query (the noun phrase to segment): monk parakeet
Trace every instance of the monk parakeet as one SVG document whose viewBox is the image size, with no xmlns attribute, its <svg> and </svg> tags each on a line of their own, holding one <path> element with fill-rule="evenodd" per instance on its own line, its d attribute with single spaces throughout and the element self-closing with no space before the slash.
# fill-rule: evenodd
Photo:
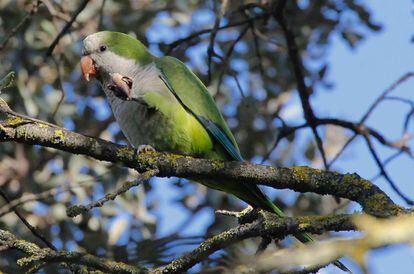
<svg viewBox="0 0 414 274">
<path fill-rule="evenodd" d="M 119 32 L 103 31 L 87 36 L 83 42 L 83 56 L 81 60 L 81 69 L 85 79 L 96 78 L 101 84 L 122 131 L 130 143 L 137 148 L 144 144 L 149 145 L 157 150 L 210 159 L 243 161 L 237 143 L 212 97 L 203 83 L 185 64 L 175 58 L 167 56 L 159 58 L 151 54 L 141 42 L 128 35 Z M 241 183 L 217 181 L 201 181 L 208 187 L 232 194 L 254 207 L 263 209 L 274 213 L 281 217 L 285 216 L 256 185 Z M 313 239 L 307 234 L 296 235 L 301 242 L 309 242 Z M 349 271 L 342 263 L 336 260 L 335 264 L 343 270 Z"/>
</svg>

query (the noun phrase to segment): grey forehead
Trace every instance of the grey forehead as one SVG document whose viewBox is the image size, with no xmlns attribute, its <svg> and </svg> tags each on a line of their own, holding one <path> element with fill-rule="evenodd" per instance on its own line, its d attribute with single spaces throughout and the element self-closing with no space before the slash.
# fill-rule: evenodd
<svg viewBox="0 0 414 274">
<path fill-rule="evenodd" d="M 84 49 L 89 50 L 87 51 L 95 49 L 99 46 L 100 41 L 99 37 L 93 34 L 88 36 L 83 40 L 83 43 Z"/>
</svg>

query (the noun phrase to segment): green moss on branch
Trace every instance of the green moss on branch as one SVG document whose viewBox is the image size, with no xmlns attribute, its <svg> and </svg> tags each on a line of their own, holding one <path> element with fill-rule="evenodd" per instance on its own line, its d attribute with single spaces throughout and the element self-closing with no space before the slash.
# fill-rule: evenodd
<svg viewBox="0 0 414 274">
<path fill-rule="evenodd" d="M 260 184 L 279 189 L 289 189 L 300 192 L 312 192 L 324 195 L 328 194 L 352 200 L 358 202 L 367 213 L 384 217 L 398 214 L 404 212 L 404 209 L 394 204 L 392 200 L 380 189 L 369 181 L 362 178 L 356 174 L 344 174 L 305 167 L 273 168 L 274 167 L 237 162 L 224 162 L 199 159 L 166 153 L 154 152 L 149 152 L 137 154 L 134 149 L 119 145 L 99 139 L 86 136 L 61 128 L 37 121 L 21 118 L 18 124 L 7 124 L 12 115 L 8 115 L 8 119 L 3 120 L 0 130 L 0 141 L 11 141 L 50 147 L 76 154 L 86 155 L 96 159 L 120 164 L 135 169 L 141 173 L 150 170 L 159 170 L 158 176 L 163 177 L 173 176 L 195 180 L 206 179 L 222 179 L 242 183 Z"/>
</svg>

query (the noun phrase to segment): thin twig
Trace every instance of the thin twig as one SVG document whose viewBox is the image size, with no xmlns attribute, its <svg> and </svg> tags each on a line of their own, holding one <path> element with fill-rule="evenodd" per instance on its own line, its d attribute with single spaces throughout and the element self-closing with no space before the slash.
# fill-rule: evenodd
<svg viewBox="0 0 414 274">
<path fill-rule="evenodd" d="M 217 4 L 216 0 L 214 3 L 216 15 L 216 16 L 213 28 L 210 34 L 210 40 L 209 45 L 207 51 L 208 74 L 208 79 L 209 83 L 211 80 L 212 68 L 211 70 L 212 64 L 212 58 L 217 55 L 217 54 L 214 49 L 215 40 L 218 29 L 220 25 L 221 19 L 223 15 L 222 11 L 218 11 Z"/>
<path fill-rule="evenodd" d="M 211 32 L 214 28 L 208 28 L 203 30 L 197 31 L 183 38 L 181 38 L 167 45 L 169 49 L 164 54 L 168 55 L 178 46 L 195 38 L 207 33 Z M 251 20 L 255 20 L 266 19 L 270 14 L 270 12 L 264 12 L 262 13 L 257 15 L 247 20 L 243 20 L 227 24 L 228 25 L 222 26 L 217 28 L 218 31 L 247 24 Z"/>
<path fill-rule="evenodd" d="M 414 72 L 409 72 L 402 76 L 393 83 L 375 100 L 361 119 L 360 123 L 361 123 L 365 122 L 373 111 L 378 105 L 388 94 L 394 90 L 400 85 L 408 80 L 412 77 L 414 76 Z"/>
<path fill-rule="evenodd" d="M 236 45 L 243 37 L 247 32 L 250 26 L 246 26 L 239 34 L 238 36 L 233 42 L 230 46 L 225 56 L 223 57 L 218 57 L 222 60 L 223 68 L 220 74 L 217 85 L 217 92 L 216 97 L 218 93 L 219 95 L 221 85 L 223 81 L 224 73 L 228 70 L 229 66 L 229 61 Z M 236 84 L 241 96 L 245 98 L 245 95 L 236 74 L 232 71 L 230 69 L 230 73 L 234 80 L 235 80 Z"/>
<path fill-rule="evenodd" d="M 381 94 L 371 105 L 363 116 L 359 122 L 361 126 L 369 117 L 374 110 L 383 100 L 387 98 L 388 94 L 392 92 L 394 90 L 400 85 L 414 76 L 414 72 L 410 72 L 405 74 L 398 79 L 387 88 Z M 348 140 L 328 164 L 329 167 L 333 165 L 333 164 L 353 141 L 358 135 L 358 133 L 355 133 L 352 137 L 348 139 Z"/>
<path fill-rule="evenodd" d="M 96 270 L 100 270 L 104 273 L 126 273 L 130 274 L 147 273 L 149 272 L 146 268 L 138 266 L 133 266 L 120 262 L 113 261 L 102 258 L 86 253 L 80 252 L 58 251 L 48 248 L 41 248 L 35 244 L 24 240 L 18 239 L 16 236 L 9 232 L 4 230 L 0 230 L 0 245 L 2 248 L 18 250 L 28 256 L 18 259 L 17 264 L 22 267 L 31 267 L 30 271 L 33 272 L 43 267 L 47 263 L 63 263 L 86 266 L 90 267 Z M 76 273 L 86 273 L 77 271 Z"/>
<path fill-rule="evenodd" d="M 49 47 L 46 52 L 46 56 L 50 56 L 60 40 L 66 33 L 70 28 L 75 21 L 78 15 L 85 9 L 87 5 L 90 0 L 83 0 L 83 1 L 78 8 L 74 13 L 72 16 L 70 21 L 66 23 L 66 24 L 56 37 Z"/>
<path fill-rule="evenodd" d="M 103 24 L 104 10 L 106 2 L 106 0 L 102 0 L 102 1 L 99 11 L 99 15 L 98 30 L 102 29 Z"/>
<path fill-rule="evenodd" d="M 29 202 L 44 200 L 51 198 L 59 194 L 78 188 L 85 187 L 87 183 L 90 183 L 94 181 L 107 175 L 111 171 L 109 170 L 98 175 L 93 178 L 80 181 L 75 184 L 71 184 L 67 186 L 60 187 L 60 186 L 49 189 L 39 193 L 30 193 L 24 194 L 20 197 L 10 201 L 11 202 L 0 208 L 0 218 L 6 214 L 10 212 L 15 208 Z"/>
<path fill-rule="evenodd" d="M 370 152 L 374 159 L 379 169 L 381 174 L 384 178 L 389 184 L 392 188 L 406 203 L 410 205 L 414 205 L 414 201 L 404 194 L 393 181 L 386 171 L 386 170 L 375 149 L 370 139 L 370 138 L 365 135 L 363 135 L 364 138 L 366 142 Z"/>
<path fill-rule="evenodd" d="M 259 236 L 264 237 L 269 237 L 272 239 L 279 239 L 283 238 L 287 235 L 304 232 L 305 231 L 320 234 L 324 228 L 331 227 L 336 227 L 341 231 L 353 229 L 353 225 L 349 220 L 350 215 L 339 215 L 327 217 L 324 215 L 325 221 L 320 220 L 322 217 L 310 217 L 314 221 L 320 224 L 319 229 L 311 225 L 300 226 L 304 219 L 300 218 L 293 218 L 273 219 L 267 223 L 259 219 L 249 223 L 243 224 L 233 228 L 207 239 L 196 248 L 190 252 L 185 254 L 163 267 L 153 270 L 151 274 L 172 273 L 183 273 L 193 266 L 206 258 L 218 250 L 245 239 Z M 269 224 L 264 226 L 264 223 Z"/>
<path fill-rule="evenodd" d="M 402 151 L 398 151 L 387 158 L 382 163 L 384 167 L 385 167 L 394 160 L 398 158 L 403 153 Z M 381 171 L 379 171 L 378 174 L 371 178 L 370 181 L 374 181 L 373 182 L 380 178 L 382 175 Z"/>
<path fill-rule="evenodd" d="M 64 101 L 65 95 L 63 84 L 62 74 L 61 67 L 58 61 L 53 57 L 52 59 L 56 66 L 57 73 L 59 86 L 60 96 L 59 100 L 54 109 L 52 113 L 52 119 L 54 120 L 57 113 L 63 101 Z"/>
<path fill-rule="evenodd" d="M 33 235 L 39 239 L 48 247 L 54 250 L 57 250 L 57 248 L 48 240 L 46 238 L 43 234 L 29 223 L 18 210 L 17 208 L 13 208 L 12 210 L 16 215 L 30 231 Z M 11 201 L 8 197 L 6 193 L 0 188 L 0 196 L 4 199 L 6 203 L 10 203 Z"/>
<path fill-rule="evenodd" d="M 259 39 L 257 34 L 254 20 L 250 20 L 249 23 L 250 28 L 253 38 L 254 47 L 255 53 L 257 57 L 258 61 L 258 65 L 260 73 L 263 79 L 265 77 L 265 73 L 263 65 L 261 51 L 260 53 Z M 250 16 L 246 13 L 245 13 L 247 18 L 250 18 Z"/>
<path fill-rule="evenodd" d="M 67 213 L 68 217 L 75 217 L 81 214 L 89 211 L 94 208 L 98 207 L 102 207 L 106 202 L 113 200 L 118 196 L 124 193 L 133 187 L 137 186 L 146 181 L 157 174 L 159 170 L 153 169 L 141 174 L 139 178 L 134 181 L 129 181 L 124 183 L 121 187 L 110 193 L 107 193 L 104 197 L 90 203 L 86 205 L 76 205 L 72 206 L 67 209 Z"/>
<path fill-rule="evenodd" d="M 285 37 L 286 42 L 288 50 L 288 54 L 293 67 L 293 69 L 297 84 L 297 87 L 303 110 L 305 119 L 310 126 L 316 142 L 317 147 L 322 157 L 325 169 L 329 169 L 327 162 L 326 155 L 323 146 L 323 142 L 317 130 L 317 119 L 312 108 L 309 100 L 310 96 L 309 90 L 304 81 L 303 65 L 294 36 L 292 32 L 288 27 L 285 19 L 283 14 L 283 10 L 285 5 L 287 1 L 279 1 L 280 3 L 274 13 L 274 17 L 280 26 Z"/>
<path fill-rule="evenodd" d="M 19 30 L 22 26 L 32 18 L 34 14 L 38 12 L 39 8 L 42 3 L 42 1 L 40 0 L 36 0 L 38 1 L 34 1 L 32 8 L 30 10 L 20 21 L 6 36 L 3 41 L 0 45 L 0 50 L 3 50 L 4 48 L 7 44 L 11 37 L 13 37 Z"/>
<path fill-rule="evenodd" d="M 70 16 L 60 11 L 56 10 L 54 6 L 53 5 L 50 0 L 42 0 L 43 3 L 46 7 L 49 12 L 52 16 L 52 17 L 63 20 L 63 21 L 68 22 L 70 21 Z"/>
</svg>

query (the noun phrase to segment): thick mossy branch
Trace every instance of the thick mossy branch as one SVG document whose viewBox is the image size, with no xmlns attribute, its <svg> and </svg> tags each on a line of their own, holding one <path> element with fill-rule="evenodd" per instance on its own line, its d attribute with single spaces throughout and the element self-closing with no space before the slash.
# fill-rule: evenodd
<svg viewBox="0 0 414 274">
<path fill-rule="evenodd" d="M 62 262 L 80 265 L 90 267 L 94 269 L 103 271 L 105 273 L 148 273 L 148 269 L 135 266 L 131 266 L 121 262 L 117 262 L 93 256 L 89 254 L 78 252 L 57 251 L 47 248 L 39 248 L 36 244 L 23 240 L 21 240 L 9 232 L 4 230 L 0 230 L 0 246 L 2 250 L 7 249 L 14 249 L 24 253 L 28 256 L 19 259 L 17 263 L 19 266 L 24 267 L 36 268 L 38 265 L 42 265 L 46 262 L 55 263 L 60 263 Z"/>
<path fill-rule="evenodd" d="M 281 239 L 288 235 L 304 232 L 308 232 L 314 234 L 320 234 L 326 231 L 346 231 L 356 229 L 351 221 L 352 215 L 338 215 L 322 217 L 321 216 L 292 218 L 288 217 L 282 219 L 274 217 L 273 214 L 263 213 L 266 215 L 250 223 L 243 224 L 212 237 L 201 243 L 199 247 L 166 265 L 168 266 L 151 271 L 151 273 L 183 273 L 196 264 L 209 256 L 213 253 L 235 242 L 258 236 L 275 239 Z"/>
<path fill-rule="evenodd" d="M 86 155 L 96 159 L 120 164 L 135 169 L 140 172 L 145 172 L 149 170 L 158 170 L 158 176 L 163 177 L 173 176 L 195 180 L 206 179 L 216 179 L 233 181 L 237 183 L 248 183 L 266 185 L 278 189 L 289 189 L 301 192 L 312 192 L 320 194 L 328 194 L 350 199 L 359 203 L 366 212 L 373 215 L 385 217 L 402 213 L 404 209 L 394 204 L 392 200 L 381 190 L 377 186 L 355 174 L 341 174 L 336 172 L 324 171 L 307 167 L 274 168 L 269 166 L 257 165 L 244 162 L 225 162 L 194 158 L 166 153 L 154 152 L 149 152 L 137 154 L 134 149 L 99 139 L 86 136 L 52 125 L 7 111 L 0 104 L 0 141 L 11 141 L 54 148 L 76 154 Z"/>
</svg>

